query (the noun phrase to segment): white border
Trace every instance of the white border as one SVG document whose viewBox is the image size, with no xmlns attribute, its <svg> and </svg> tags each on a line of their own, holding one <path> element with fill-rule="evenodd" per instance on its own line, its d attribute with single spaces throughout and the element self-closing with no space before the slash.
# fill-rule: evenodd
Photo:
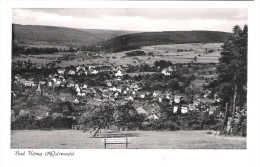
<svg viewBox="0 0 260 167">
<path fill-rule="evenodd" d="M 173 2 L 143 1 L 138 2 L 122 1 L 95 1 L 46 1 L 6 1 L 1 1 L 1 22 L 0 35 L 1 39 L 0 58 L 0 104 L 1 108 L 0 113 L 0 145 L 0 167 L 19 166 L 33 167 L 50 166 L 112 166 L 131 166 L 135 165 L 146 166 L 207 166 L 215 167 L 224 166 L 248 166 L 252 167 L 260 165 L 259 158 L 259 131 L 259 77 L 259 45 L 259 0 L 243 2 L 239 1 L 229 2 L 187 1 L 183 2 L 177 1 Z M 14 156 L 14 150 L 10 149 L 10 114 L 11 56 L 11 38 L 12 8 L 90 8 L 95 8 L 248 8 L 249 16 L 248 24 L 249 26 L 249 50 L 248 101 L 248 125 L 247 150 L 158 150 L 82 150 L 75 150 L 75 157 L 58 157 L 54 158 L 46 157 L 20 157 Z"/>
</svg>

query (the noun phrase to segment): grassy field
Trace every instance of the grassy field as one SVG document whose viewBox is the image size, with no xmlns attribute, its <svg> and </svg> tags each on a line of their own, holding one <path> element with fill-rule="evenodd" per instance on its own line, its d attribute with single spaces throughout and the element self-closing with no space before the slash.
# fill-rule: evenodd
<svg viewBox="0 0 260 167">
<path fill-rule="evenodd" d="M 195 62 L 202 63 L 219 63 L 220 51 L 222 43 L 209 43 L 205 44 L 199 43 L 194 44 L 193 42 L 189 44 L 177 44 L 163 45 L 145 46 L 140 49 L 147 53 L 152 52 L 156 55 L 154 56 L 150 56 L 146 55 L 144 56 L 128 57 L 124 54 L 131 51 L 126 51 L 115 53 L 110 53 L 106 54 L 102 57 L 90 57 L 86 54 L 82 52 L 76 56 L 74 54 L 74 60 L 67 61 L 63 61 L 57 64 L 59 66 L 67 66 L 74 65 L 72 66 L 83 65 L 91 65 L 95 64 L 102 65 L 109 65 L 113 64 L 126 66 L 129 64 L 133 65 L 137 65 L 142 63 L 146 63 L 150 65 L 153 65 L 155 61 L 163 60 L 170 61 L 174 64 L 179 63 L 189 63 L 193 60 L 196 55 L 197 61 Z M 29 58 L 32 63 L 42 63 L 44 64 L 49 63 L 60 57 L 65 56 L 61 53 L 56 53 L 54 54 L 31 55 L 26 58 L 17 57 L 13 59 L 14 62 L 19 60 L 22 61 L 28 61 Z M 210 50 L 215 50 L 211 53 L 205 54 L 205 49 Z"/>
<path fill-rule="evenodd" d="M 11 132 L 11 148 L 15 149 L 28 148 L 39 148 L 44 149 L 48 148 L 63 149 L 103 149 L 104 147 L 102 142 L 104 138 L 111 137 L 129 137 L 131 143 L 129 146 L 130 149 L 246 149 L 246 138 L 242 137 L 233 137 L 221 136 L 215 135 L 215 131 L 211 134 L 207 134 L 208 131 L 128 131 L 116 133 L 110 133 L 104 132 L 100 134 L 97 138 L 92 138 L 93 133 L 74 130 L 54 130 L 50 131 L 46 130 L 15 130 Z M 106 148 L 117 149 L 126 147 L 123 145 L 110 145 Z"/>
</svg>

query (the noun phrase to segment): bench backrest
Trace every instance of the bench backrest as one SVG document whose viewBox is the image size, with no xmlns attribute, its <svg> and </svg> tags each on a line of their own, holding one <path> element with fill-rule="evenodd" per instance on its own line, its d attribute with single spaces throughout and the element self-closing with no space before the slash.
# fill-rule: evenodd
<svg viewBox="0 0 260 167">
<path fill-rule="evenodd" d="M 126 144 L 126 149 L 129 143 L 130 145 L 130 139 L 128 138 L 107 138 L 103 140 L 103 142 L 105 146 L 106 149 L 106 145 L 109 144 Z"/>
<path fill-rule="evenodd" d="M 130 143 L 130 139 L 128 138 L 108 138 L 104 139 L 104 142 L 107 144 L 127 144 L 128 143 L 129 144 Z"/>
<path fill-rule="evenodd" d="M 80 130 L 78 129 L 80 129 L 80 125 L 72 125 L 72 129 Z"/>
</svg>

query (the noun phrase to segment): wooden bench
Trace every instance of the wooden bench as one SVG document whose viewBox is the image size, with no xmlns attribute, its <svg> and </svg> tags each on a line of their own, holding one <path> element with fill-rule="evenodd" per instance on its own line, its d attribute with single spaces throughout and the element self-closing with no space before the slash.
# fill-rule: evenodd
<svg viewBox="0 0 260 167">
<path fill-rule="evenodd" d="M 130 139 L 126 138 L 106 138 L 103 140 L 105 149 L 106 149 L 107 145 L 110 144 L 125 144 L 126 146 L 126 150 L 128 148 L 128 144 L 130 144 Z"/>
<path fill-rule="evenodd" d="M 80 125 L 72 125 L 72 129 L 75 130 L 79 130 L 80 129 Z"/>
</svg>

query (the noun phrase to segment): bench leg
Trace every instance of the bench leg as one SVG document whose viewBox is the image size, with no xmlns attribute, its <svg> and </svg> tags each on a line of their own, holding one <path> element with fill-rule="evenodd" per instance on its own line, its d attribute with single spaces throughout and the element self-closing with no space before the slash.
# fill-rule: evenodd
<svg viewBox="0 0 260 167">
<path fill-rule="evenodd" d="M 128 147 L 128 139 L 126 137 L 126 150 Z"/>
</svg>

